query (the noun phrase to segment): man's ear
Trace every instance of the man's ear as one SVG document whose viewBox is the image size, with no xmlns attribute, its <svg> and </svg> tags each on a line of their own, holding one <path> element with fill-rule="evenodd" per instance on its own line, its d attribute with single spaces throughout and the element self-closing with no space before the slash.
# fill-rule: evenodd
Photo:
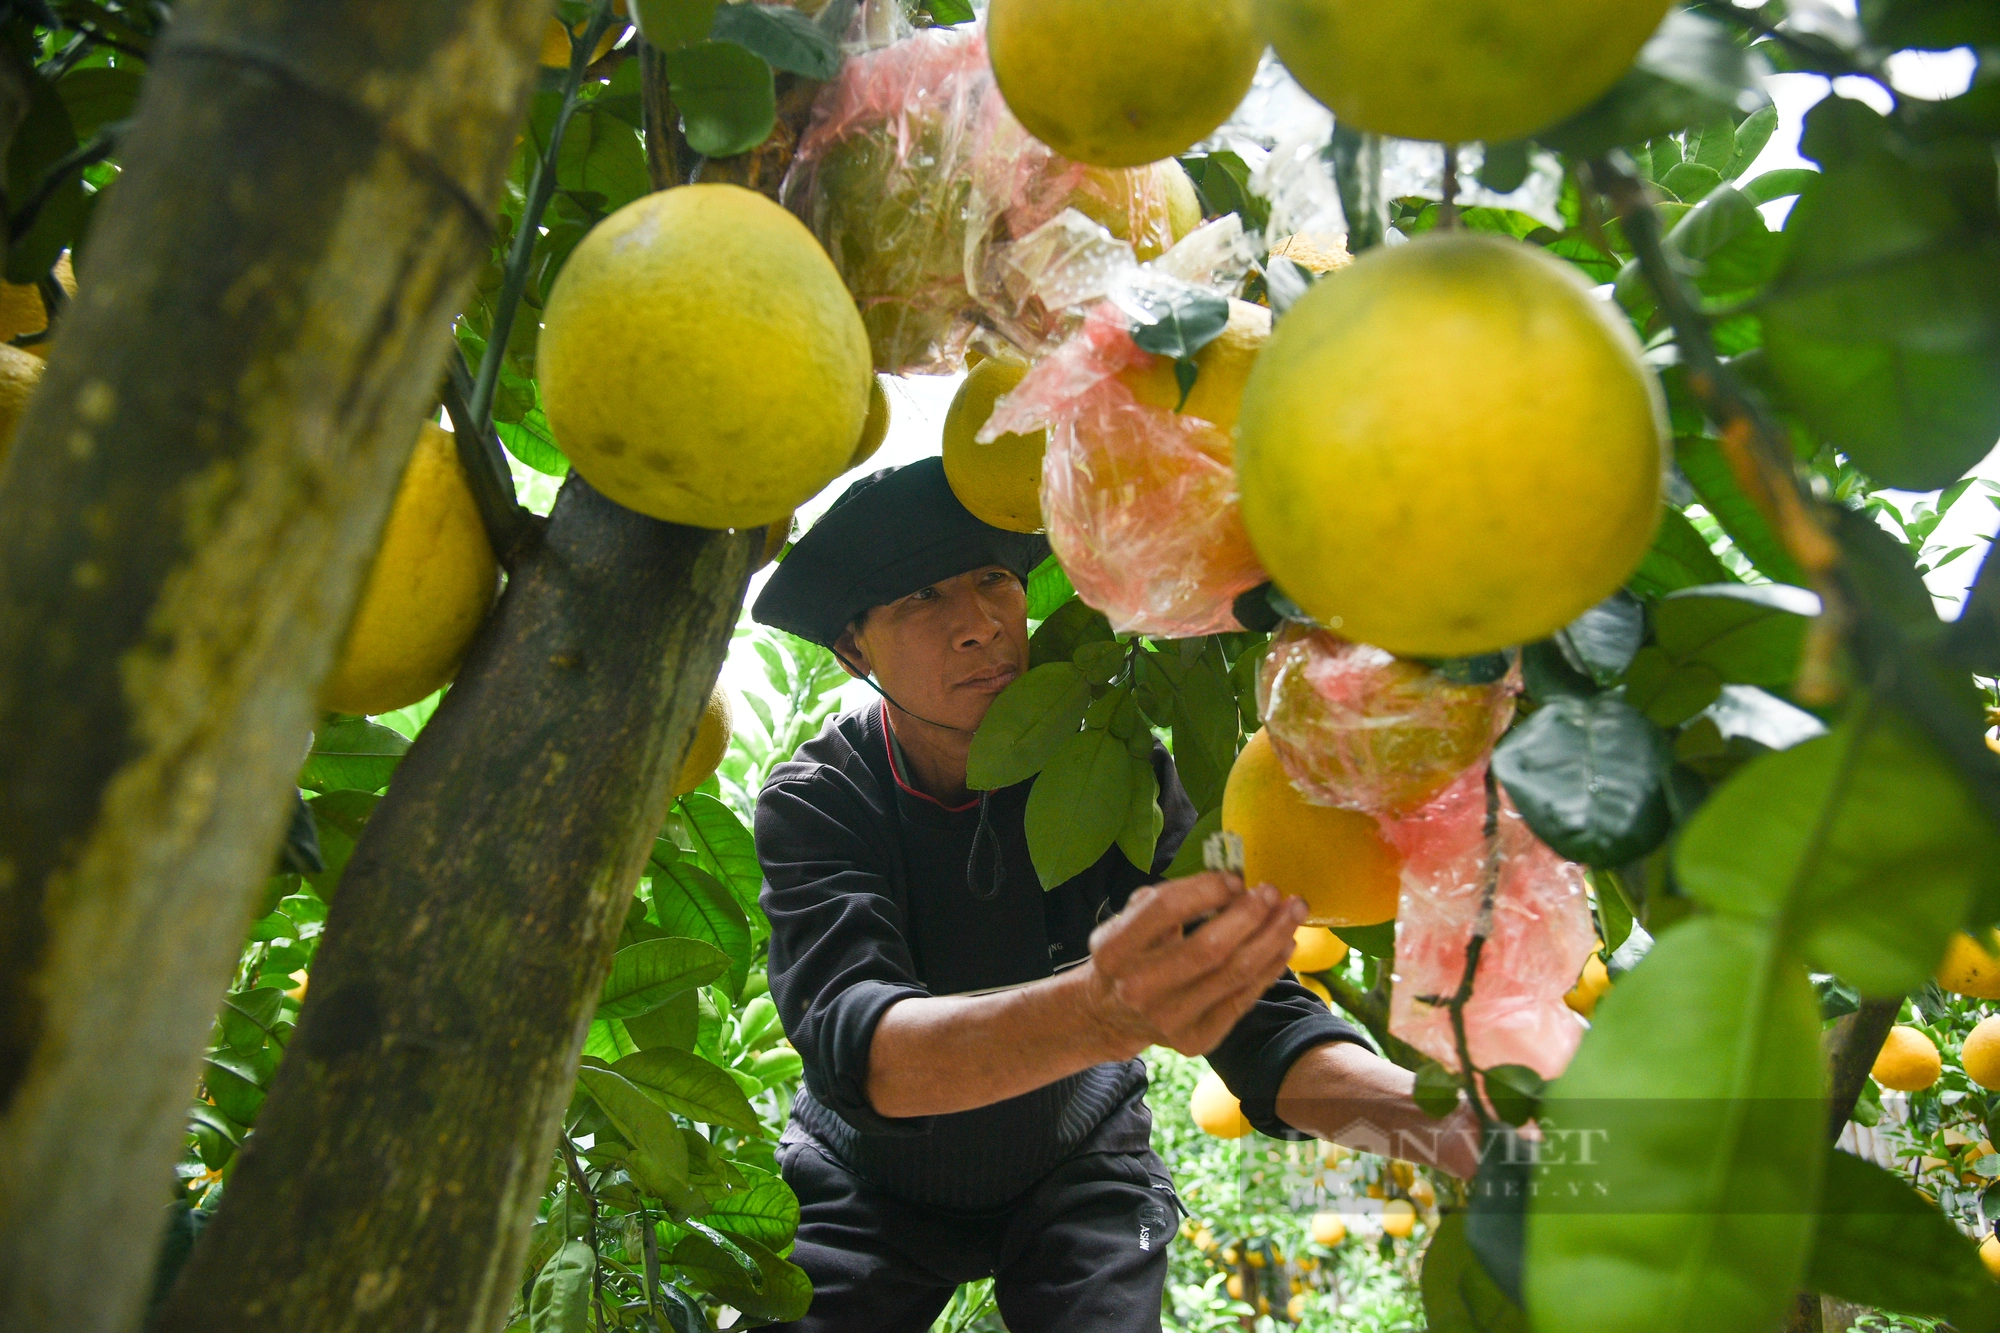
<svg viewBox="0 0 2000 1333">
<path fill-rule="evenodd" d="M 851 676 L 857 679 L 866 679 L 871 669 L 857 636 L 854 625 L 850 624 L 836 640 L 832 650 L 843 669 Z"/>
</svg>

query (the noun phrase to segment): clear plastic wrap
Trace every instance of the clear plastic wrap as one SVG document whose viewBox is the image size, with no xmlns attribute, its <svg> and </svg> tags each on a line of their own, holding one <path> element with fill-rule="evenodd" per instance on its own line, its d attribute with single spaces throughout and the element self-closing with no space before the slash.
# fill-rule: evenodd
<svg viewBox="0 0 2000 1333">
<path fill-rule="evenodd" d="M 1519 682 L 1518 667 L 1490 685 L 1460 684 L 1434 668 L 1294 622 L 1274 637 L 1258 676 L 1258 702 L 1272 745 L 1294 786 L 1310 800 L 1394 820 L 1411 814 L 1434 799 L 1484 756 L 1512 719 Z"/>
<path fill-rule="evenodd" d="M 1133 342 L 1130 316 L 1110 301 L 1093 307 L 1077 335 L 1037 363 L 1018 388 L 1001 400 L 978 438 L 1048 429 L 1041 497 L 1050 543 L 1083 601 L 1104 612 L 1115 630 L 1178 639 L 1239 629 L 1231 608 L 1234 597 L 1266 580 L 1238 514 L 1231 436 L 1211 421 L 1140 402 L 1119 375 L 1149 366 L 1151 357 Z"/>
<path fill-rule="evenodd" d="M 1498 822 L 1498 882 L 1493 914 L 1465 1018 L 1468 1050 L 1476 1067 L 1522 1064 L 1551 1079 L 1563 1072 L 1581 1039 L 1584 1023 L 1563 1002 L 1596 943 L 1581 866 L 1566 861 L 1535 837 L 1502 792 Z M 1485 763 L 1463 773 L 1437 800 L 1406 819 L 1384 823 L 1384 833 L 1405 857 L 1400 898 L 1389 1025 L 1393 1034 L 1455 1071 L 1461 1067 L 1448 1007 L 1419 997 L 1449 997 L 1458 989 L 1479 910 L 1487 868 Z"/>
</svg>

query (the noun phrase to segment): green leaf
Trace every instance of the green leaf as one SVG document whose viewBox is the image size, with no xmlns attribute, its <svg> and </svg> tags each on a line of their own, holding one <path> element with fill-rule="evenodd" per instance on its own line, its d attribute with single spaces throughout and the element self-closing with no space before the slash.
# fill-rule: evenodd
<svg viewBox="0 0 2000 1333">
<path fill-rule="evenodd" d="M 1131 759 L 1130 802 L 1123 826 L 1117 836 L 1117 844 L 1132 864 L 1144 874 L 1150 875 L 1158 840 L 1164 824 L 1163 813 L 1158 802 L 1158 782 L 1151 763 L 1135 754 Z"/>
<path fill-rule="evenodd" d="M 1133 342 L 1143 351 L 1177 360 L 1192 357 L 1221 334 L 1228 324 L 1229 310 L 1226 298 L 1193 289 L 1175 289 L 1171 293 L 1139 292 L 1133 297 L 1141 312 L 1132 329 Z"/>
<path fill-rule="evenodd" d="M 1172 728 L 1177 771 L 1192 803 L 1199 812 L 1217 807 L 1236 755 L 1242 719 L 1236 699 L 1217 652 L 1206 649 L 1192 665 L 1177 668 L 1170 653 L 1154 654 L 1153 660 L 1171 680 L 1175 691 Z"/>
<path fill-rule="evenodd" d="M 595 1254 L 589 1242 L 577 1239 L 568 1241 L 549 1258 L 535 1278 L 529 1302 L 529 1328 L 532 1333 L 587 1333 Z"/>
<path fill-rule="evenodd" d="M 698 992 L 688 991 L 671 999 L 664 1005 L 648 1013 L 623 1020 L 606 1020 L 622 1024 L 639 1051 L 666 1047 L 686 1051 L 694 1049 L 699 1023 L 700 1001 Z M 622 1058 L 629 1051 L 620 1051 L 611 1059 Z"/>
<path fill-rule="evenodd" d="M 246 1056 L 228 1051 L 211 1052 L 204 1062 L 202 1073 L 203 1081 L 216 1107 L 233 1121 L 244 1126 L 253 1126 L 265 1097 L 257 1068 Z"/>
<path fill-rule="evenodd" d="M 1428 1061 L 1417 1069 L 1412 1095 L 1421 1110 L 1432 1119 L 1441 1119 L 1455 1111 L 1462 1100 L 1462 1090 L 1457 1075 L 1435 1061 Z"/>
<path fill-rule="evenodd" d="M 1199 873 L 1205 870 L 1203 845 L 1221 826 L 1221 810 L 1219 804 L 1200 816 L 1184 837 L 1165 873 L 1165 878 L 1172 879 Z"/>
<path fill-rule="evenodd" d="M 709 40 L 668 52 L 664 59 L 674 103 L 681 112 L 684 135 L 691 149 L 707 157 L 726 157 L 746 152 L 762 143 L 770 134 L 776 119 L 775 89 L 771 67 L 763 59 L 735 43 Z"/>
<path fill-rule="evenodd" d="M 739 1162 L 735 1167 L 746 1180 L 747 1188 L 731 1191 L 716 1201 L 704 1220 L 719 1231 L 736 1238 L 751 1240 L 775 1252 L 783 1250 L 792 1243 L 799 1222 L 800 1208 L 796 1195 L 779 1177 Z"/>
<path fill-rule="evenodd" d="M 1090 684 L 1071 662 L 1058 662 L 1036 667 L 1007 686 L 993 701 L 973 738 L 967 762 L 967 783 L 973 790 L 993 790 L 1021 782 L 1041 771 L 1067 740 L 1076 734 L 1091 699 Z"/>
<path fill-rule="evenodd" d="M 1601 686 L 1612 684 L 1625 670 L 1644 639 L 1645 619 L 1643 608 L 1628 594 L 1620 592 L 1591 608 L 1553 637 L 1568 664 Z M 1502 654 L 1494 654 L 1502 676 L 1510 665 Z M 1466 681 L 1483 684 L 1491 681 Z"/>
<path fill-rule="evenodd" d="M 1077 598 L 1063 603 L 1048 616 L 1030 639 L 1030 667 L 1039 667 L 1054 662 L 1069 662 L 1084 643 L 1108 642 L 1115 638 L 1106 618 Z"/>
<path fill-rule="evenodd" d="M 1373 925 L 1360 927 L 1342 927 L 1338 933 L 1339 938 L 1363 955 L 1382 960 L 1392 960 L 1395 952 L 1395 923 L 1394 920 Z"/>
<path fill-rule="evenodd" d="M 1754 204 L 1760 205 L 1800 194 L 1817 172 L 1809 168 L 1786 168 L 1765 173 L 1740 185 L 1740 191 Z"/>
<path fill-rule="evenodd" d="M 734 42 L 765 60 L 770 66 L 822 82 L 836 78 L 842 62 L 838 45 L 809 17 L 799 10 L 782 4 L 725 4 L 717 10 L 710 35 L 714 40 Z"/>
<path fill-rule="evenodd" d="M 1252 192 L 1250 185 L 1251 169 L 1238 153 L 1225 151 L 1183 156 L 1178 160 L 1195 185 L 1205 216 L 1218 218 L 1231 213 L 1239 214 L 1246 230 L 1263 230 L 1269 223 L 1270 203 Z"/>
<path fill-rule="evenodd" d="M 1696 916 L 1662 935 L 1646 959 L 1601 1000 L 1583 1046 L 1543 1103 L 1546 1123 L 1587 1132 L 1594 1147 L 1582 1163 L 1580 1148 L 1539 1169 L 1526 1227 L 1526 1308 L 1537 1333 L 1602 1333 L 1608 1329 L 1671 1333 L 1761 1333 L 1775 1326 L 1804 1274 L 1823 1159 L 1824 1108 L 1817 1005 L 1805 972 L 1768 929 L 1750 922 Z"/>
<path fill-rule="evenodd" d="M 1493 1282 L 1476 1259 L 1465 1238 L 1465 1214 L 1453 1211 L 1442 1218 L 1424 1256 L 1420 1287 L 1429 1333 L 1529 1333 L 1525 1315 Z"/>
<path fill-rule="evenodd" d="M 613 1070 L 650 1094 L 666 1108 L 698 1122 L 724 1126 L 755 1136 L 762 1133 L 761 1122 L 738 1086 L 723 1069 L 697 1055 L 672 1048 L 659 1048 L 630 1054 L 615 1062 Z"/>
<path fill-rule="evenodd" d="M 496 422 L 495 430 L 507 452 L 527 466 L 546 475 L 561 477 L 568 475 L 569 463 L 556 444 L 538 408 L 528 413 L 518 422 Z"/>
<path fill-rule="evenodd" d="M 768 930 L 758 903 L 763 874 L 751 832 L 728 805 L 708 793 L 694 792 L 680 797 L 676 805 L 695 850 L 698 864 L 728 887 L 746 913 L 755 935 L 760 936 Z"/>
<path fill-rule="evenodd" d="M 29 106 L 6 151 L 5 196 L 16 210 L 38 192 L 50 168 L 78 146 L 77 136 L 64 101 L 56 87 L 38 74 L 28 78 Z M 5 277 L 9 283 L 30 284 L 47 274 L 62 252 L 77 240 L 86 207 L 81 173 L 72 173 L 45 200 L 32 226 L 22 235 L 14 237 L 6 250 Z"/>
<path fill-rule="evenodd" d="M 617 1019 L 594 1018 L 588 1026 L 584 1051 L 585 1055 L 609 1064 L 640 1049 L 625 1022 Z"/>
<path fill-rule="evenodd" d="M 1671 825 L 1663 786 L 1667 766 L 1662 735 L 1653 724 L 1616 694 L 1555 697 L 1514 729 L 1494 750 L 1493 771 L 1535 834 L 1568 859 L 1612 868 L 1639 858 L 1663 841 Z"/>
<path fill-rule="evenodd" d="M 375 793 L 386 787 L 401 756 L 409 749 L 411 742 L 397 731 L 360 717 L 345 717 L 314 733 L 312 747 L 298 783 L 301 787 L 320 792 L 339 789 Z"/>
<path fill-rule="evenodd" d="M 1962 46 L 1979 47 L 2000 46 L 2000 13 L 1982 0 L 1862 0 L 1858 13 L 1873 43 L 1889 51 L 1907 48 L 1947 50 Z"/>
<path fill-rule="evenodd" d="M 327 792 L 307 802 L 315 826 L 324 869 L 304 876 L 322 899 L 330 903 L 341 876 L 368 819 L 381 798 L 375 794 L 349 790 Z"/>
<path fill-rule="evenodd" d="M 1676 663 L 1658 646 L 1648 646 L 1637 655 L 1628 668 L 1625 681 L 1625 699 L 1661 728 L 1675 727 L 1709 707 L 1721 697 L 1724 682 L 1714 668 L 1702 663 Z"/>
<path fill-rule="evenodd" d="M 733 998 L 740 996 L 747 977 L 753 950 L 751 931 L 745 912 L 728 889 L 710 873 L 684 860 L 652 868 L 652 920 L 669 935 L 704 941 L 714 946 L 731 960 L 726 985 Z"/>
<path fill-rule="evenodd" d="M 1897 1174 L 1844 1152 L 1829 1153 L 1819 1224 L 1807 1276 L 1807 1288 L 1876 1309 L 1909 1314 L 1960 1317 L 1985 1307 L 1988 1321 L 2000 1293 L 1979 1260 L 1977 1249 L 1950 1221 Z"/>
<path fill-rule="evenodd" d="M 1075 590 L 1055 557 L 1051 555 L 1032 571 L 1027 582 L 1027 617 L 1031 620 L 1045 620 L 1060 607 L 1075 597 Z"/>
<path fill-rule="evenodd" d="M 1779 584 L 1801 585 L 1807 581 L 1804 573 L 1772 532 L 1762 514 L 1741 489 L 1715 438 L 1703 436 L 1680 436 L 1675 443 L 1676 460 L 1704 506 L 1759 571 Z"/>
<path fill-rule="evenodd" d="M 1760 155 L 1779 125 L 1780 118 L 1775 105 L 1767 105 L 1755 111 L 1739 125 L 1735 126 L 1731 139 L 1731 161 L 1723 168 L 1725 176 L 1733 180 L 1752 165 Z"/>
<path fill-rule="evenodd" d="M 618 949 L 597 1010 L 598 1018 L 621 1018 L 647 1013 L 677 994 L 717 979 L 729 969 L 729 959 L 713 945 L 693 939 L 667 938 L 646 941 Z"/>
<path fill-rule="evenodd" d="M 754 1286 L 734 1259 L 710 1238 L 698 1231 L 677 1242 L 671 1257 L 672 1264 L 714 1296 L 755 1319 L 781 1322 L 802 1318 L 811 1304 L 812 1286 L 805 1272 L 745 1235 L 731 1238 L 754 1263 L 760 1275 Z"/>
<path fill-rule="evenodd" d="M 1507 1124 L 1518 1127 L 1537 1116 L 1547 1083 L 1537 1071 L 1524 1065 L 1506 1064 L 1484 1070 L 1485 1092 L 1494 1112 Z"/>
<path fill-rule="evenodd" d="M 1921 491 L 1943 488 L 1973 466 L 2000 435 L 2000 248 L 1994 245 L 1995 164 L 1990 151 L 1937 166 L 1920 165 L 1898 152 L 1882 119 L 1857 102 L 1829 97 L 1809 112 L 1803 151 L 1821 161 L 1825 171 L 1806 186 L 1787 220 L 1788 245 L 1781 272 L 1761 311 L 1768 367 L 1789 408 L 1881 485 Z"/>
<path fill-rule="evenodd" d="M 1682 588 L 1728 582 L 1733 577 L 1712 552 L 1707 543 L 1684 515 L 1672 506 L 1665 506 L 1651 547 L 1630 579 L 1627 587 L 1642 598 L 1654 598 Z"/>
<path fill-rule="evenodd" d="M 670 1197 L 687 1186 L 688 1169 L 687 1148 L 679 1128 L 657 1098 L 613 1070 L 586 1064 L 579 1071 L 578 1080 L 631 1148 L 626 1160 L 637 1183 L 657 1197 Z"/>
<path fill-rule="evenodd" d="M 586 105 L 572 118 L 564 134 L 557 158 L 557 180 L 563 190 L 587 192 L 602 196 L 602 211 L 610 212 L 652 191 L 645 155 L 636 131 L 626 121 Z M 553 282 L 556 264 L 543 277 L 544 289 Z M 581 232 L 567 244 L 581 239 Z"/>
<path fill-rule="evenodd" d="M 1652 612 L 1657 644 L 1677 663 L 1699 663 L 1712 667 L 1725 682 L 1775 687 L 1789 684 L 1796 674 L 1810 618 L 1819 614 L 1819 598 L 1806 590 L 1786 585 L 1719 584 L 1680 590 L 1661 599 Z"/>
<path fill-rule="evenodd" d="M 1739 46 L 1726 23 L 1674 8 L 1635 59 L 1634 66 L 1593 105 L 1534 136 L 1541 144 L 1578 158 L 1597 156 L 1615 147 L 1638 144 L 1692 126 L 1708 124 L 1738 112 L 1754 110 L 1766 100 L 1761 90 L 1762 59 Z"/>
<path fill-rule="evenodd" d="M 949 26 L 972 21 L 975 13 L 968 0 L 924 0 L 923 7 L 936 25 Z"/>
<path fill-rule="evenodd" d="M 1477 178 L 1484 187 L 1496 193 L 1508 194 L 1520 188 L 1527 178 L 1530 166 L 1529 143 L 1523 139 L 1512 142 L 1488 145 Z"/>
<path fill-rule="evenodd" d="M 1713 794 L 1685 830 L 1676 847 L 1675 874 L 1682 891 L 1714 910 L 1775 925 L 1790 934 L 1809 961 L 1871 995 L 1900 995 L 1928 977 L 1981 885 L 1991 884 L 2000 862 L 2000 835 L 1982 815 L 1954 772 L 1915 730 L 1879 707 L 1819 738 L 1753 760 Z"/>
<path fill-rule="evenodd" d="M 90 141 L 103 126 L 128 119 L 136 104 L 144 76 L 137 69 L 91 66 L 72 70 L 57 83 L 57 91 L 67 112 L 78 143 Z"/>
<path fill-rule="evenodd" d="M 647 42 L 662 51 L 669 51 L 702 41 L 709 36 L 717 16 L 718 0 L 630 0 L 630 11 L 634 22 Z"/>
<path fill-rule="evenodd" d="M 1031 858 L 1044 889 L 1051 889 L 1089 868 L 1110 848 L 1127 820 L 1133 771 L 1127 742 L 1100 728 L 1090 728 L 1068 737 L 1035 779 L 1026 807 L 1025 824 Z"/>
<path fill-rule="evenodd" d="M 1683 266 L 1701 291 L 1712 296 L 1736 296 L 1762 287 L 1776 270 L 1783 240 L 1771 231 L 1753 201 L 1739 190 L 1708 185 L 1700 193 L 1701 202 L 1691 209 L 1671 229 L 1666 238 L 1673 251 L 1686 261 Z"/>
</svg>

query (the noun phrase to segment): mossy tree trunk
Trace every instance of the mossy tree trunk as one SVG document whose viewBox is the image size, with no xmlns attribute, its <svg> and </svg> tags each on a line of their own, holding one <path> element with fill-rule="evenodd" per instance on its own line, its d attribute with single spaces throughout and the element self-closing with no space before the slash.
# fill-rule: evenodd
<svg viewBox="0 0 2000 1333">
<path fill-rule="evenodd" d="M 531 83 L 546 0 L 186 0 L 162 43 L 89 244 L 85 277 L 0 480 L 0 1162 L 0 1330 L 129 1328 L 145 1293 L 205 1037 L 285 826 L 316 703 L 420 420 L 434 396 L 453 319 L 491 240 L 494 204 Z"/>
<path fill-rule="evenodd" d="M 669 805 L 669 788 L 721 666 L 765 533 L 723 533 L 666 525 L 613 505 L 572 472 L 539 542 L 519 554 L 495 616 L 370 819 L 334 897 L 298 1029 L 226 1192 L 153 1328 L 155 1333 L 358 1333 L 386 1328 L 492 1333 L 518 1288 L 533 1211 L 545 1188 L 585 1037 L 640 870 Z"/>
</svg>

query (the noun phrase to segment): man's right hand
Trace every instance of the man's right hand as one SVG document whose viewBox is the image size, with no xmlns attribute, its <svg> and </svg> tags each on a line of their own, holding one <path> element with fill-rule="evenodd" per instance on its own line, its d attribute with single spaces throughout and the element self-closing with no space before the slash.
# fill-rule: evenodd
<svg viewBox="0 0 2000 1333">
<path fill-rule="evenodd" d="M 1211 872 L 1139 888 L 1122 912 L 1093 931 L 1086 990 L 1088 1007 L 1110 1042 L 1128 1058 L 1157 1043 L 1193 1057 L 1213 1049 L 1284 971 L 1294 947 L 1294 932 L 1308 914 L 1305 902 L 1265 886 L 1245 892 L 1237 876 Z M 1183 932 L 1187 922 L 1215 913 L 1192 932 Z"/>
</svg>

